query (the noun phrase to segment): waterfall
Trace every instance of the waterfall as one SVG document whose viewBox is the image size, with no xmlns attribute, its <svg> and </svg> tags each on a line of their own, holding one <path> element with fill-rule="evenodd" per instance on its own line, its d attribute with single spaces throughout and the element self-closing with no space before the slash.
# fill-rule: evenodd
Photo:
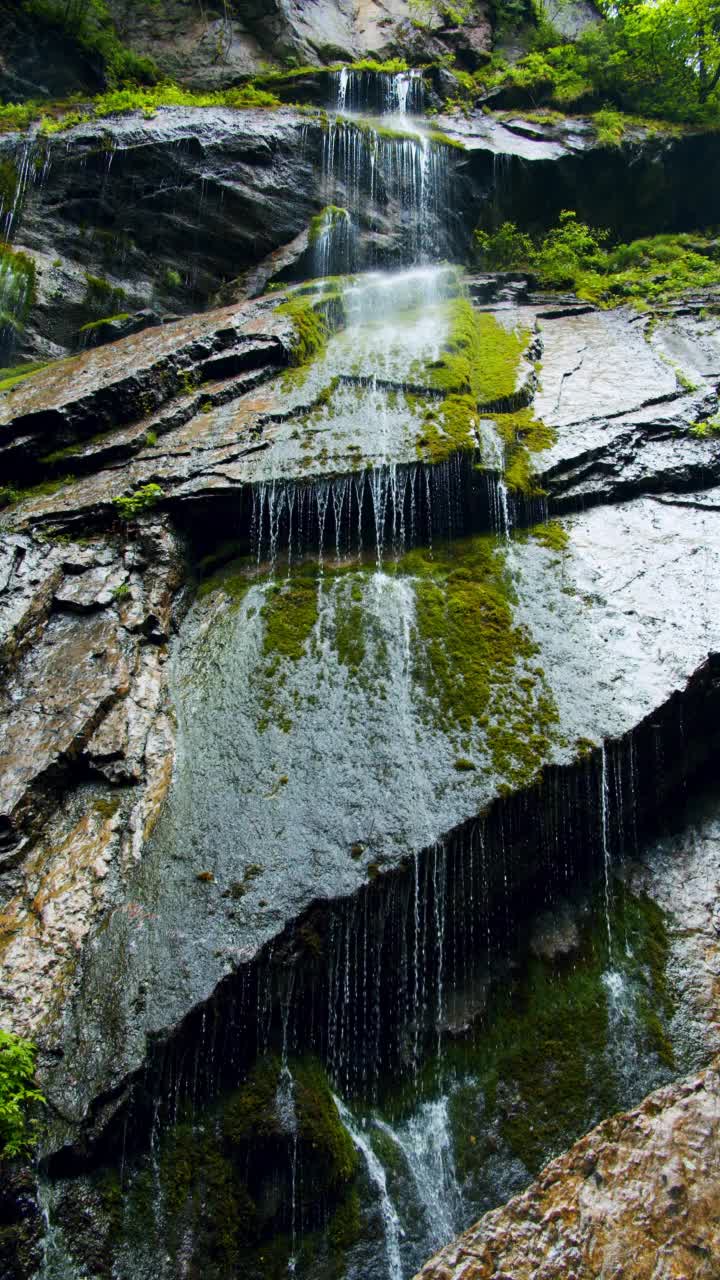
<svg viewBox="0 0 720 1280">
<path fill-rule="evenodd" d="M 376 229 L 386 220 L 404 232 L 401 238 L 407 259 L 413 263 L 437 260 L 447 251 L 446 214 L 449 201 L 448 147 L 433 141 L 415 117 L 424 110 L 424 81 L 415 69 L 390 76 L 345 68 L 333 74 L 336 118 L 330 121 L 323 139 L 322 158 L 323 190 L 327 205 L 348 207 L 354 223 L 361 221 Z"/>
<path fill-rule="evenodd" d="M 334 1100 L 340 1117 L 356 1149 L 360 1154 L 365 1164 L 370 1182 L 376 1190 L 383 1224 L 388 1280 L 403 1280 L 403 1271 L 400 1252 L 400 1242 L 403 1232 L 397 1212 L 388 1192 L 387 1181 L 385 1171 L 368 1141 L 362 1134 L 348 1109 L 338 1097 L 334 1095 Z"/>
<path fill-rule="evenodd" d="M 394 74 L 350 69 L 344 66 L 332 75 L 334 97 L 331 106 L 339 113 L 357 113 L 406 116 L 422 114 L 424 107 L 424 83 L 421 71 L 414 69 Z"/>
<path fill-rule="evenodd" d="M 604 894 L 607 937 L 608 941 L 609 961 L 612 966 L 613 941 L 611 919 L 611 901 L 612 897 L 611 882 L 610 816 L 609 818 L 610 800 L 609 769 L 607 747 L 603 740 L 601 748 L 600 807 L 601 825 L 601 835 L 603 856 Z"/>
<path fill-rule="evenodd" d="M 354 228 L 348 210 L 332 206 L 325 208 L 319 216 L 320 220 L 316 229 L 314 245 L 314 266 L 316 278 L 348 274 L 352 271 L 354 252 Z"/>
<path fill-rule="evenodd" d="M 394 1128 L 377 1117 L 374 1122 L 381 1131 L 386 1134 L 402 1154 L 412 1180 L 414 1193 L 425 1217 L 427 1234 L 424 1244 L 425 1256 L 452 1239 L 463 1226 L 463 1204 L 455 1170 L 449 1115 L 449 1098 L 445 1095 L 434 1101 L 422 1104 L 414 1115 L 403 1125 Z"/>
</svg>

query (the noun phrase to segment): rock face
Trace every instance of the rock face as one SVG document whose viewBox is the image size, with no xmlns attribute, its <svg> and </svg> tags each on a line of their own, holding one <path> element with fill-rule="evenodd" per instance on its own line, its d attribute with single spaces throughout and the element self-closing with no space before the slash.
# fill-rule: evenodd
<svg viewBox="0 0 720 1280">
<path fill-rule="evenodd" d="M 430 183 L 423 178 L 424 143 L 401 123 L 397 136 L 363 132 L 348 121 L 329 126 L 325 117 L 288 108 L 272 111 L 177 107 L 160 109 L 150 120 L 132 115 L 77 125 L 58 135 L 4 135 L 0 140 L 0 158 L 17 176 L 14 244 L 34 257 L 38 296 L 23 338 L 25 352 L 45 359 L 118 334 L 118 324 L 136 328 L 206 306 L 227 283 L 242 277 L 231 298 L 261 291 L 272 277 L 301 279 L 318 269 L 302 240 L 311 218 L 329 203 L 349 209 L 357 236 L 351 268 L 406 263 L 419 256 L 457 260 L 465 257 L 475 225 L 487 217 L 550 225 L 562 208 L 573 208 L 591 223 L 619 229 L 628 237 L 719 223 L 720 149 L 715 135 L 655 136 L 635 128 L 622 148 L 599 147 L 594 127 L 583 119 L 538 124 L 521 117 L 498 119 L 482 115 L 438 117 L 438 128 L 464 148 L 430 142 Z M 428 236 L 421 247 L 408 235 L 407 210 L 425 199 Z M 320 106 L 335 107 L 338 87 L 327 76 L 319 82 Z M 399 189 L 407 180 L 413 187 L 409 197 Z M 96 322 L 118 316 L 108 327 Z M 326 168 L 333 154 L 333 175 Z"/>
<path fill-rule="evenodd" d="M 318 899 L 349 897 L 381 869 L 390 870 L 463 826 L 502 793 L 528 783 L 542 764 L 571 765 L 581 741 L 623 738 L 686 690 L 720 642 L 705 586 L 720 574 L 718 507 L 696 487 L 713 476 L 718 452 L 687 427 L 715 404 L 714 337 L 694 314 L 667 317 L 647 343 L 631 315 L 569 311 L 501 294 L 491 312 L 499 331 L 533 332 L 543 356 L 535 404 L 558 439 L 533 462 L 561 511 L 572 511 L 561 550 L 521 536 L 497 553 L 514 583 L 509 684 L 500 682 L 485 711 L 491 722 L 536 723 L 531 766 L 508 744 L 469 731 L 459 708 L 438 714 L 434 641 L 422 618 L 436 596 L 423 594 L 407 550 L 461 500 L 474 512 L 465 533 L 493 527 L 490 480 L 466 481 L 462 462 L 420 462 L 427 424 L 394 402 L 392 444 L 383 433 L 384 391 L 366 408 L 362 363 L 356 388 L 336 381 L 351 352 L 361 359 L 365 311 L 355 315 L 352 288 L 345 297 L 347 324 L 296 385 L 281 370 L 293 342 L 283 294 L 146 331 L 35 376 L 6 396 L 5 456 L 8 475 L 36 476 L 49 441 L 66 443 L 59 465 L 88 472 L 50 492 L 30 493 L 6 514 L 9 682 L 3 735 L 7 755 L 2 806 L 12 896 L 5 996 L 8 1012 L 25 1032 L 46 1026 L 49 1049 L 64 1009 L 64 1064 L 52 1094 L 65 1118 L 81 1123 L 94 1099 L 120 1087 L 144 1062 L 148 1040 L 165 1037 L 238 966 L 246 964 Z M 150 484 L 193 538 L 231 499 L 261 563 L 290 541 L 301 558 L 326 529 L 325 551 L 339 574 L 295 588 L 220 578 L 193 608 L 164 663 L 179 575 L 175 541 L 150 523 L 139 544 L 123 542 L 115 501 Z M 398 361 L 416 368 L 414 395 L 437 395 L 423 373 L 424 330 L 406 329 Z M 393 577 L 353 567 L 357 518 L 377 557 L 386 557 Z M 686 352 L 700 389 L 689 394 L 660 354 L 671 340 Z M 67 795 L 46 833 L 40 824 L 51 786 Z M 119 973 L 112 1034 L 106 1023 L 102 993 Z M 70 544 L 37 544 L 38 529 L 66 530 Z M 85 941 L 110 907 L 101 950 Z M 445 609 L 457 607 L 442 577 L 432 590 Z M 283 614 L 296 619 L 301 641 L 283 640 Z M 72 544 L 78 527 L 99 531 L 88 548 Z M 477 431 L 488 442 L 496 429 L 487 410 Z M 173 782 L 163 816 L 149 840 L 172 769 Z M 473 540 L 454 554 L 477 563 Z M 602 382 L 609 361 L 625 373 Z M 292 493 L 299 523 L 286 527 Z M 253 840 L 238 843 L 237 831 L 249 824 Z M 360 631 L 348 651 L 347 627 Z M 393 388 L 393 361 L 382 366 Z"/>
<path fill-rule="evenodd" d="M 36 1266 L 41 1204 L 50 1224 L 42 1278 L 80 1274 L 135 1280 L 294 1274 L 301 1280 L 397 1278 L 496 1200 L 515 1193 L 596 1120 L 717 1054 L 717 808 L 707 807 L 682 834 L 656 839 L 713 767 L 720 723 L 720 464 L 715 427 L 720 379 L 715 293 L 656 307 L 653 317 L 543 295 L 521 274 L 480 275 L 436 262 L 460 257 L 490 194 L 498 218 L 582 189 L 591 204 L 611 176 L 617 201 L 649 175 L 678 194 L 667 223 L 680 226 L 717 159 L 717 140 L 634 137 L 611 157 L 586 122 L 452 119 L 465 150 L 409 126 L 403 131 L 286 107 L 274 112 L 180 109 L 81 124 L 63 134 L 5 139 L 2 152 L 20 165 L 15 240 L 35 256 L 40 281 L 26 351 L 61 358 L 10 383 L 1 395 L 0 697 L 0 1017 L 37 1044 L 46 1111 L 39 1194 L 18 1174 L 19 1250 L 0 1235 L 0 1259 L 24 1280 Z M 715 1066 L 593 1133 L 491 1222 L 493 1246 L 454 1246 L 437 1275 L 512 1275 L 548 1271 L 610 1275 L 643 1233 L 676 1276 L 713 1263 L 714 1157 L 718 1080 Z M 247 39 L 325 53 L 383 25 L 385 9 L 317 4 L 244 13 Z M 355 1124 L 348 1106 L 381 1104 L 386 1110 Z M 451 1126 L 465 1137 L 450 1179 Z M 650 230 L 658 215 L 638 198 L 638 223 Z M 697 147 L 705 167 L 679 190 Z M 415 87 L 382 82 L 384 100 Z M 172 4 L 145 26 L 180 19 Z M 89 349 L 67 354 L 83 324 Z M 391 1198 L 410 1204 L 402 1225 Z M 446 1048 L 453 1072 L 434 1069 Z"/>
<path fill-rule="evenodd" d="M 132 52 L 152 58 L 164 76 L 195 89 L 222 88 L 266 69 L 268 65 L 312 65 L 406 56 L 424 61 L 453 52 L 470 69 L 489 56 L 492 48 L 492 25 L 486 3 L 474 5 L 471 17 L 459 27 L 434 17 L 427 24 L 427 30 L 418 31 L 412 21 L 414 14 L 407 0 L 313 0 L 312 4 L 243 0 L 228 7 L 218 0 L 199 6 L 192 0 L 166 0 L 161 6 L 138 4 L 133 0 L 109 0 L 109 9 L 119 37 Z M 32 19 L 7 0 L 1 8 L 7 35 L 0 72 L 0 92 L 11 101 L 42 96 L 55 98 L 103 86 L 101 61 L 84 55 L 71 36 L 35 15 Z"/>
<path fill-rule="evenodd" d="M 537 1181 L 523 1194 L 489 1215 L 417 1273 L 424 1280 L 542 1280 L 559 1275 L 584 1280 L 621 1275 L 629 1265 L 636 1280 L 664 1277 L 710 1278 L 715 1274 L 720 1243 L 718 1232 L 720 1085 L 717 1060 L 706 1072 L 652 1094 L 638 1109 L 605 1122 L 563 1156 L 549 1164 Z"/>
</svg>

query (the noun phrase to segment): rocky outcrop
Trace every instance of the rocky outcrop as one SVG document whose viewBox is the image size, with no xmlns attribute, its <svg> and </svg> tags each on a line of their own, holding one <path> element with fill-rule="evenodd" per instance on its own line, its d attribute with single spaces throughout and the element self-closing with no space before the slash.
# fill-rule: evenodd
<svg viewBox="0 0 720 1280">
<path fill-rule="evenodd" d="M 247 964 L 323 897 L 342 899 L 464 826 L 502 794 L 523 789 L 547 765 L 571 769 L 585 740 L 622 739 L 647 722 L 660 733 L 675 699 L 686 697 L 691 725 L 713 705 L 714 676 L 706 660 L 720 645 L 706 590 L 720 570 L 718 506 L 701 482 L 715 479 L 716 450 L 688 427 L 716 404 L 712 336 L 696 313 L 669 316 L 646 341 L 633 315 L 561 308 L 495 281 L 472 280 L 499 325 L 537 332 L 534 354 L 544 351 L 535 408 L 557 432 L 557 444 L 534 455 L 538 473 L 567 517 L 561 545 L 518 536 L 505 552 L 512 579 L 513 675 L 493 693 L 491 717 L 517 724 L 518 741 L 538 722 L 529 760 L 510 742 L 476 743 L 428 702 L 421 673 L 434 639 L 415 621 L 423 599 L 410 577 L 368 579 L 350 565 L 310 593 L 278 598 L 308 638 L 297 648 L 279 633 L 274 657 L 261 628 L 273 615 L 273 587 L 241 578 L 212 580 L 187 618 L 166 664 L 167 642 L 183 610 L 176 534 L 138 513 L 138 535 L 127 540 L 119 500 L 155 485 L 154 500 L 200 555 L 215 552 L 224 527 L 262 562 L 285 546 L 287 513 L 297 502 L 299 555 L 325 535 L 324 554 L 342 566 L 358 527 L 379 556 L 390 557 L 403 520 L 408 545 L 446 536 L 462 492 L 471 530 L 493 527 L 485 475 L 450 462 L 420 463 L 412 414 L 389 448 L 378 403 L 361 398 L 396 393 L 391 365 L 387 392 L 337 380 L 350 344 L 357 358 L 362 327 L 331 336 L 326 352 L 298 377 L 283 372 L 296 337 L 281 294 L 145 331 L 37 374 L 5 396 L 4 470 L 23 484 L 61 469 L 60 483 L 25 494 L 5 512 L 7 692 L 3 723 L 5 864 L 8 888 L 4 1005 L 17 1029 L 39 1035 L 49 1056 L 63 1043 L 64 1068 L 45 1077 L 66 1138 L 83 1124 L 96 1098 L 116 1094 L 145 1060 L 149 1044 L 163 1041 L 239 967 Z M 684 349 L 700 388 L 689 393 L 662 355 L 671 339 L 677 358 Z M 356 655 L 343 638 L 361 599 L 368 629 Z M 697 722 L 689 731 L 700 760 L 711 740 Z M 478 441 L 493 438 L 493 411 L 481 412 Z M 419 362 L 413 392 L 435 403 Z M 240 826 L 253 830 L 253 843 L 237 848 Z M 102 993 L 116 991 L 110 1024 Z M 327 628 L 327 643 L 311 641 L 317 627 Z M 641 461 L 628 466 L 629 439 Z"/>
<path fill-rule="evenodd" d="M 262 111 L 180 107 L 160 109 L 151 119 L 130 115 L 77 125 L 58 135 L 5 135 L 0 141 L 0 157 L 18 176 L 17 206 L 13 226 L 14 243 L 33 257 L 37 271 L 36 300 L 28 320 L 21 350 L 44 359 L 117 335 L 118 324 L 140 329 L 155 317 L 172 317 L 205 306 L 233 280 L 233 298 L 261 291 L 271 279 L 303 278 L 315 269 L 303 243 L 311 219 L 330 201 L 351 211 L 357 236 L 354 267 L 408 262 L 418 247 L 409 240 L 397 176 L 424 164 L 421 144 L 409 134 L 374 135 L 339 125 L 331 135 L 333 150 L 345 158 L 329 187 L 323 159 L 328 126 L 325 116 L 286 108 Z M 537 124 L 516 115 L 495 117 L 479 114 L 439 117 L 437 127 L 461 146 L 431 142 L 443 226 L 430 205 L 427 212 L 433 251 L 453 261 L 464 258 L 477 222 L 509 220 L 550 226 L 562 208 L 573 208 L 592 224 L 621 229 L 626 237 L 720 223 L 714 170 L 720 168 L 720 148 L 714 135 L 663 136 L 632 129 L 623 147 L 600 147 L 593 124 L 582 119 Z M 329 106 L 337 90 L 324 81 L 320 90 L 322 105 Z M 452 180 L 452 208 L 446 208 Z"/>
<path fill-rule="evenodd" d="M 119 39 L 132 53 L 151 58 L 163 76 L 195 89 L 220 89 L 273 66 L 282 68 L 353 61 L 368 57 L 382 61 L 398 56 L 425 63 L 453 54 L 461 66 L 473 69 L 490 55 L 493 31 L 488 4 L 476 4 L 470 17 L 459 25 L 430 14 L 419 30 L 407 0 L 338 0 L 315 0 L 310 4 L 235 0 L 231 7 L 218 0 L 165 0 L 161 6 L 126 0 L 110 0 L 108 5 Z M 0 95 L 10 101 L 41 97 L 58 98 L 80 91 L 96 91 L 103 86 L 105 68 L 99 55 L 88 54 L 62 25 L 26 13 L 16 4 L 6 0 L 1 8 L 6 37 L 0 67 Z"/>
<path fill-rule="evenodd" d="M 417 1273 L 424 1280 L 545 1280 L 560 1274 L 580 1280 L 622 1275 L 629 1267 L 634 1280 L 684 1276 L 710 1280 L 715 1275 L 720 1245 L 718 1229 L 720 1108 L 719 1066 L 718 1062 L 695 1077 L 652 1094 L 637 1110 L 607 1120 L 563 1156 L 549 1164 L 535 1183 L 523 1194 L 488 1215 Z"/>
</svg>

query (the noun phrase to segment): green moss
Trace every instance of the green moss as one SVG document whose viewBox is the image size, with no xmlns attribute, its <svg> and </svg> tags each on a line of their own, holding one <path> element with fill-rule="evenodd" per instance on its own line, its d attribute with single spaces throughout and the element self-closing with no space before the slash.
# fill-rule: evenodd
<svg viewBox="0 0 720 1280">
<path fill-rule="evenodd" d="M 50 362 L 34 362 L 4 369 L 0 369 L 0 392 L 10 391 L 43 368 L 47 368 Z"/>
<path fill-rule="evenodd" d="M 666 917 L 661 908 L 645 894 L 636 896 L 629 893 L 624 886 L 619 886 L 617 893 L 627 947 L 632 957 L 630 968 L 635 977 L 643 980 L 645 988 L 639 1003 L 638 1010 L 644 1031 L 646 1047 L 657 1054 L 661 1062 L 672 1070 L 675 1066 L 675 1055 L 667 1028 L 676 1006 L 668 978 L 668 963 L 670 952 L 670 942 Z"/>
<path fill-rule="evenodd" d="M 305 655 L 307 642 L 315 627 L 318 617 L 318 586 L 314 577 L 297 575 L 285 583 L 271 586 L 261 613 L 264 623 L 263 651 L 266 656 L 297 661 Z"/>
<path fill-rule="evenodd" d="M 452 148 L 456 150 L 465 151 L 465 145 L 458 139 L 453 138 L 446 134 L 436 129 L 432 129 L 429 134 L 429 138 L 433 144 Z"/>
<path fill-rule="evenodd" d="M 335 628 L 334 645 L 339 660 L 351 673 L 358 674 L 366 658 L 367 648 L 365 629 L 365 611 L 363 607 L 363 591 L 361 583 L 356 580 L 349 584 L 345 584 L 344 589 L 338 588 L 336 595 L 334 612 Z"/>
<path fill-rule="evenodd" d="M 208 574 L 197 586 L 197 598 L 203 598 L 219 590 L 236 603 L 240 603 L 247 592 L 253 584 L 251 574 L 256 567 L 254 563 L 250 565 L 247 560 L 236 555 L 238 545 L 235 541 L 222 545 L 215 553 L 201 562 L 199 569 L 202 574 Z"/>
<path fill-rule="evenodd" d="M 449 335 L 439 358 L 428 365 L 418 362 L 413 365 L 410 376 L 414 383 L 426 386 L 440 397 L 436 400 L 423 399 L 421 395 L 409 394 L 408 400 L 422 420 L 416 439 L 418 456 L 426 461 L 439 462 L 458 450 L 478 449 L 477 431 L 479 418 L 491 416 L 505 446 L 505 480 L 510 489 L 532 496 L 540 492 L 533 475 L 530 453 L 550 447 L 556 434 L 535 417 L 531 409 L 516 409 L 521 358 L 527 349 L 529 332 L 521 330 L 508 330 L 491 315 L 477 312 L 466 298 L 455 298 L 443 305 L 438 323 L 448 325 Z"/>
<path fill-rule="evenodd" d="M 544 492 L 536 480 L 531 455 L 551 447 L 557 437 L 555 431 L 536 417 L 531 407 L 511 413 L 494 415 L 493 421 L 505 445 L 506 461 L 504 476 L 508 489 L 526 496 L 541 496 Z"/>
<path fill-rule="evenodd" d="M 503 1010 L 501 1000 L 495 1013 L 493 1062 L 487 1079 L 488 1101 L 497 1107 L 499 1085 L 512 1081 L 520 1100 L 501 1117 L 501 1128 L 510 1148 L 532 1174 L 538 1171 L 549 1155 L 559 1152 L 576 1136 L 590 1128 L 599 1115 L 611 1112 L 616 1098 L 613 1065 L 606 1053 L 608 1034 L 607 1000 L 601 978 L 603 957 L 590 942 L 572 970 L 558 975 L 537 959 L 530 962 L 527 978 Z"/>
<path fill-rule="evenodd" d="M 598 142 L 604 145 L 613 147 L 620 146 L 624 140 L 628 127 L 628 121 L 622 112 L 606 109 L 593 114 L 592 120 L 596 129 Z"/>
<path fill-rule="evenodd" d="M 52 135 L 93 119 L 100 119 L 123 114 L 140 113 L 146 118 L 152 118 L 160 108 L 177 107 L 211 108 L 224 107 L 238 110 L 259 109 L 273 109 L 281 105 L 280 98 L 250 82 L 239 87 L 216 91 L 194 91 L 166 81 L 149 87 L 125 84 L 86 100 L 80 105 L 76 102 L 62 103 L 32 102 L 18 105 L 0 106 L 0 131 L 22 129 L 39 120 L 42 135 Z"/>
<path fill-rule="evenodd" d="M 347 65 L 349 70 L 358 71 L 368 71 L 376 74 L 395 75 L 401 74 L 409 70 L 408 62 L 401 58 L 395 58 L 380 62 L 374 59 L 366 58 Z"/>
<path fill-rule="evenodd" d="M 307 1056 L 290 1062 L 299 1139 L 302 1145 L 305 1176 L 312 1179 L 316 1189 L 326 1194 L 347 1184 L 353 1179 L 357 1166 L 357 1156 L 351 1140 L 340 1120 L 325 1072 L 317 1059 Z M 277 1095 L 281 1079 L 281 1062 L 270 1054 L 258 1061 L 245 1082 L 225 1107 L 223 1113 L 223 1135 L 234 1148 L 282 1137 L 284 1133 L 277 1106 Z"/>
<path fill-rule="evenodd" d="M 312 1158 L 315 1165 L 315 1176 L 320 1178 L 324 1191 L 329 1192 L 350 1183 L 357 1169 L 357 1154 L 350 1137 L 340 1119 L 325 1072 L 318 1060 L 308 1056 L 291 1065 L 295 1086 L 295 1098 L 300 1137 L 308 1158 Z"/>
<path fill-rule="evenodd" d="M 495 773 L 516 784 L 529 781 L 546 761 L 559 718 L 542 675 L 534 662 L 538 650 L 526 629 L 515 625 L 511 589 L 506 569 L 504 548 L 491 538 L 463 539 L 439 551 L 414 550 L 400 561 L 400 571 L 415 576 L 416 632 L 414 643 L 414 677 L 428 697 L 433 716 L 447 733 L 456 732 L 474 741 L 473 753 L 492 767 Z"/>
<path fill-rule="evenodd" d="M 569 535 L 566 528 L 557 520 L 552 520 L 543 524 L 534 526 L 531 532 L 532 538 L 548 549 L 559 552 L 565 551 L 569 541 Z"/>
<path fill-rule="evenodd" d="M 346 222 L 349 216 L 347 210 L 341 207 L 333 205 L 327 205 L 316 215 L 310 220 L 308 235 L 308 242 L 311 247 L 316 244 L 321 235 L 335 226 Z"/>
<path fill-rule="evenodd" d="M 12 486 L 7 486 L 0 491 L 0 504 L 8 505 L 53 495 L 75 480 L 75 476 L 70 474 L 50 480 L 46 480 L 26 489 L 17 489 Z"/>
<path fill-rule="evenodd" d="M 194 1265 L 206 1274 L 219 1277 L 235 1273 L 239 1263 L 241 1249 L 254 1239 L 256 1232 L 256 1212 L 254 1203 L 233 1162 L 223 1150 L 221 1134 L 212 1126 L 205 1125 L 200 1130 L 189 1123 L 179 1123 L 172 1129 L 164 1140 L 159 1166 L 164 1223 L 162 1248 L 178 1249 L 189 1232 L 192 1241 Z"/>
<path fill-rule="evenodd" d="M 353 1189 L 345 1200 L 338 1208 L 328 1224 L 327 1236 L 330 1247 L 336 1253 L 344 1253 L 360 1239 L 362 1231 L 361 1211 L 359 1198 L 357 1190 Z"/>
<path fill-rule="evenodd" d="M 282 1132 L 277 1110 L 276 1100 L 281 1068 L 280 1060 L 271 1055 L 267 1055 L 258 1061 L 241 1087 L 225 1107 L 223 1113 L 223 1133 L 228 1142 L 237 1146 L 279 1136 Z"/>
<path fill-rule="evenodd" d="M 19 179 L 17 168 L 13 160 L 3 158 L 0 162 L 0 211 L 7 211 L 13 208 Z"/>
<path fill-rule="evenodd" d="M 86 334 L 101 330 L 106 326 L 110 326 L 131 319 L 131 313 L 121 312 L 95 321 L 89 322 L 81 326 L 78 330 L 79 334 Z"/>
<path fill-rule="evenodd" d="M 444 393 L 471 394 L 477 403 L 497 403 L 515 394 L 520 359 L 527 346 L 528 336 L 526 331 L 507 330 L 491 315 L 476 311 L 467 298 L 453 298 L 444 305 L 444 317 L 449 329 L 449 336 L 440 357 L 427 366 L 415 365 L 410 373 L 413 379 L 425 383 L 432 389 Z"/>
<path fill-rule="evenodd" d="M 326 314 L 321 305 L 322 299 L 307 297 L 293 296 L 276 308 L 278 314 L 286 315 L 291 319 L 295 334 L 289 362 L 294 366 L 305 366 L 325 349 L 330 330 Z"/>
</svg>

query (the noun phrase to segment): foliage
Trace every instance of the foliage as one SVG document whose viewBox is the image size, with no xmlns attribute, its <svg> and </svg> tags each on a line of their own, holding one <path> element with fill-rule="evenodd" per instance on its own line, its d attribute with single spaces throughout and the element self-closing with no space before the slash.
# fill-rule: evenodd
<svg viewBox="0 0 720 1280">
<path fill-rule="evenodd" d="M 482 96 L 500 89 L 513 99 L 537 105 L 545 102 L 566 109 L 605 105 L 616 110 L 685 122 L 716 122 L 720 109 L 720 0 L 601 0 L 605 21 L 589 28 L 576 41 L 564 41 L 548 23 L 536 20 L 534 47 L 514 65 L 496 55 L 472 77 L 475 94 Z"/>
<path fill-rule="evenodd" d="M 691 434 L 700 439 L 704 439 L 720 435 L 720 416 L 717 415 L 712 418 L 694 423 L 690 428 Z"/>
<path fill-rule="evenodd" d="M 720 80 L 720 0 L 617 0 L 604 0 L 608 18 L 607 61 L 599 76 L 599 81 L 620 105 L 655 113 L 664 111 L 673 118 L 698 119 L 709 112 L 716 113 L 720 104 L 717 91 Z"/>
<path fill-rule="evenodd" d="M 608 245 L 607 234 L 580 222 L 573 211 L 562 211 L 558 225 L 543 237 L 534 240 L 511 223 L 505 223 L 496 232 L 476 231 L 475 241 L 479 264 L 486 269 L 518 268 L 533 272 L 543 286 L 549 288 L 571 288 L 582 298 L 606 308 L 629 302 L 641 309 L 680 296 L 686 291 L 720 284 L 720 247 L 714 239 L 697 234 L 660 235 L 613 246 Z"/>
<path fill-rule="evenodd" d="M 113 499 L 113 503 L 120 516 L 126 520 L 131 520 L 141 513 L 154 507 L 163 496 L 162 488 L 156 483 L 148 483 L 129 494 L 119 496 Z"/>
<path fill-rule="evenodd" d="M 36 20 L 58 27 L 74 40 L 83 52 L 102 63 L 108 85 L 117 85 L 129 82 L 152 85 L 158 78 L 157 67 L 152 59 L 138 56 L 123 45 L 118 35 L 107 0 L 22 0 L 23 9 Z"/>
<path fill-rule="evenodd" d="M 534 259 L 535 247 L 529 235 L 519 229 L 514 223 L 506 222 L 492 234 L 478 228 L 475 233 L 475 248 L 479 261 L 493 270 L 505 270 L 527 265 Z"/>
<path fill-rule="evenodd" d="M 419 0 L 408 0 L 408 6 L 412 20 L 419 26 L 426 26 L 436 22 L 441 22 L 447 25 L 459 26 L 468 19 L 475 6 L 475 0 Z"/>
<path fill-rule="evenodd" d="M 251 84 L 219 91 L 195 92 L 168 81 L 151 87 L 122 84 L 90 99 L 75 99 L 53 105 L 36 102 L 0 106 L 0 131 L 24 129 L 35 121 L 39 121 L 41 133 L 51 135 L 85 122 L 114 115 L 140 112 L 149 119 L 162 107 L 184 106 L 191 107 L 226 107 L 234 109 L 269 108 L 280 106 L 280 100 L 273 94 Z"/>
<path fill-rule="evenodd" d="M 6 1157 L 13 1158 L 28 1151 L 34 1141 L 34 1126 L 28 1115 L 29 1109 L 35 1104 L 43 1103 L 45 1099 L 34 1083 L 36 1048 L 31 1042 L 0 1029 L 0 1154 Z"/>
</svg>

